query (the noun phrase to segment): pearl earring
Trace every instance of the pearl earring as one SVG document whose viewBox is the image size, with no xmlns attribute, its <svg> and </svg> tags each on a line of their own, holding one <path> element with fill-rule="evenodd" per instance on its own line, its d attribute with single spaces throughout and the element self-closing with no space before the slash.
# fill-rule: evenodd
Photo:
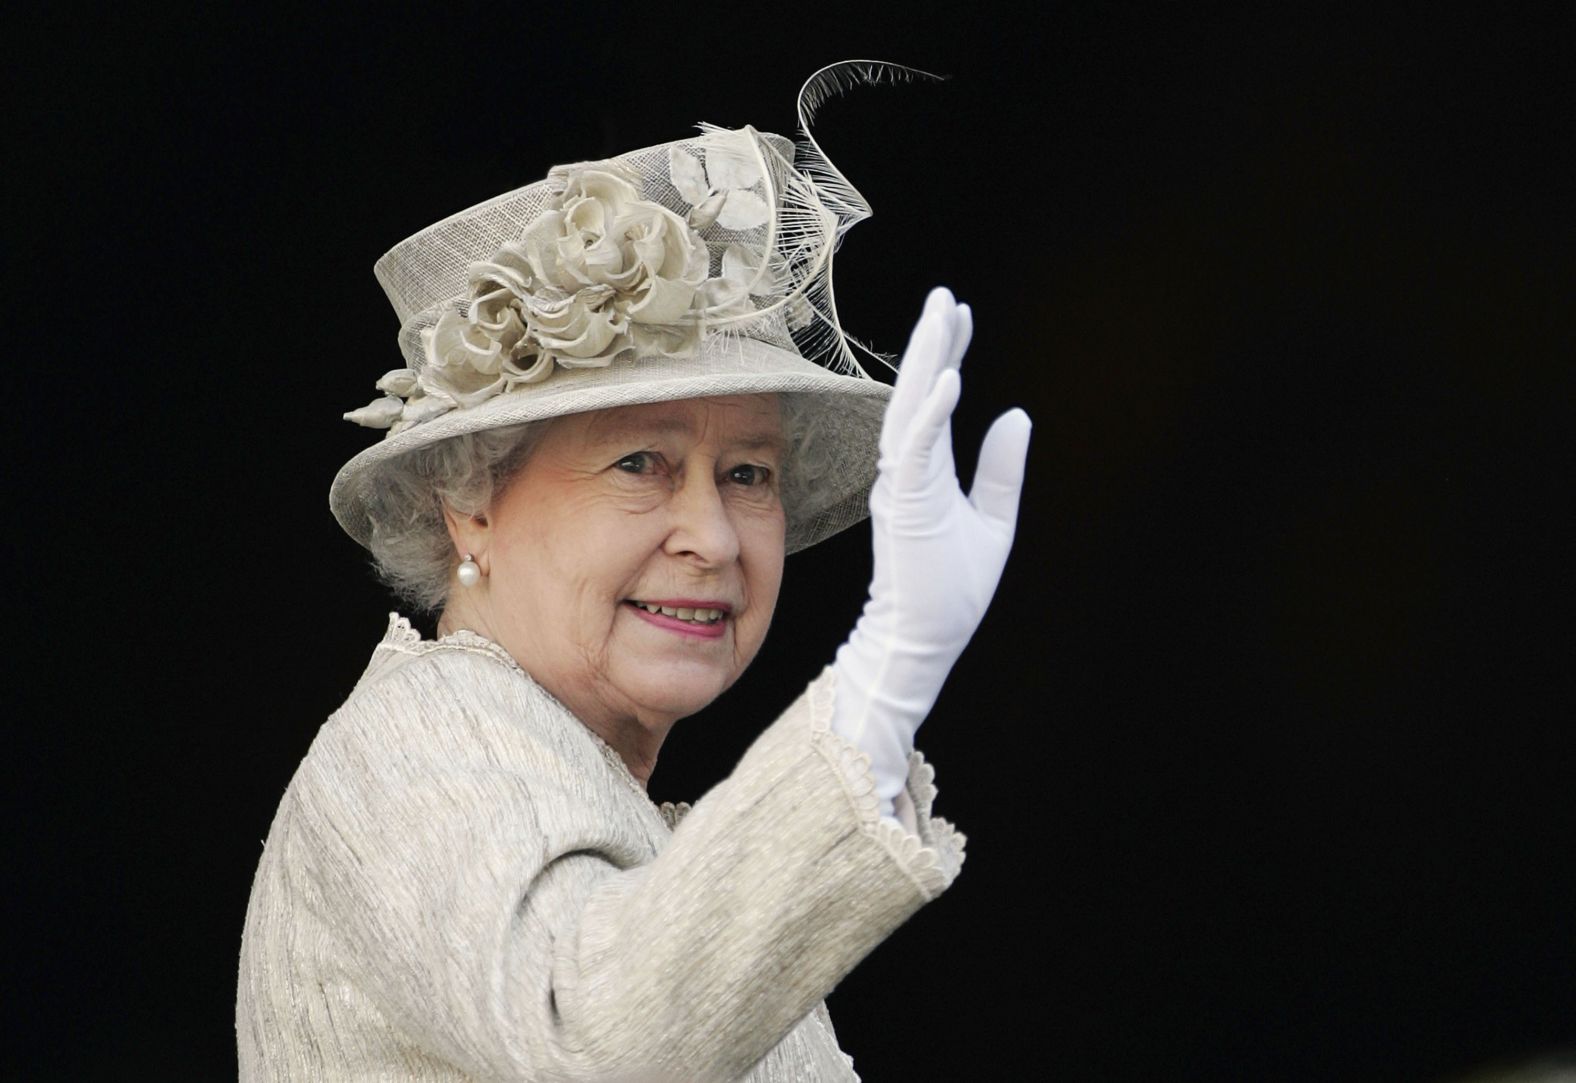
<svg viewBox="0 0 1576 1083">
<path fill-rule="evenodd" d="M 457 570 L 457 577 L 460 583 L 467 587 L 475 586 L 481 579 L 481 570 L 470 553 L 466 553 Z"/>
</svg>

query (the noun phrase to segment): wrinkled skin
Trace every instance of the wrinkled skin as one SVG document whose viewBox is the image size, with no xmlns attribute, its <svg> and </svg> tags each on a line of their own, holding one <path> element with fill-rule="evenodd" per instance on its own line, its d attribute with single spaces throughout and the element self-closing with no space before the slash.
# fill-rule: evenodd
<svg viewBox="0 0 1576 1083">
<path fill-rule="evenodd" d="M 630 406 L 553 419 L 524 464 L 481 515 L 446 513 L 457 567 L 462 554 L 471 553 L 484 577 L 471 588 L 453 580 L 439 632 L 470 628 L 504 647 L 532 677 L 618 752 L 638 780 L 646 781 L 673 722 L 708 705 L 741 675 L 763 643 L 776 604 L 783 569 L 785 522 L 778 485 L 785 452 L 779 407 L 773 395 L 748 395 Z M 706 602 L 729 611 L 708 631 L 677 627 L 632 605 L 632 600 Z"/>
</svg>

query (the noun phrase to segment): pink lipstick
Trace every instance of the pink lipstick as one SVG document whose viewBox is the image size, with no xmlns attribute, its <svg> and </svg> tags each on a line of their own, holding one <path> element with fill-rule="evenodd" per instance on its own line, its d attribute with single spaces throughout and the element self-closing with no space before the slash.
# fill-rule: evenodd
<svg viewBox="0 0 1576 1083">
<path fill-rule="evenodd" d="M 678 633 L 706 639 L 720 638 L 724 633 L 733 606 L 723 601 L 702 599 L 664 599 L 642 600 L 630 599 L 625 602 L 640 618 L 652 624 Z"/>
</svg>

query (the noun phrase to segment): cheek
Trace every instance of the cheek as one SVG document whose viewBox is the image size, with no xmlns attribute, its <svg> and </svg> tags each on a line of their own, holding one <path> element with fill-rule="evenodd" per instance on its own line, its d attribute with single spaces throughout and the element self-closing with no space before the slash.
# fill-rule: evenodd
<svg viewBox="0 0 1576 1083">
<path fill-rule="evenodd" d="M 587 528 L 559 532 L 547 543 L 551 548 L 552 559 L 543 565 L 550 581 L 547 587 L 561 598 L 568 598 L 583 617 L 606 617 L 607 603 L 620 601 L 653 551 L 638 523 L 624 517 L 615 517 L 604 521 L 581 521 Z"/>
<path fill-rule="evenodd" d="M 762 628 L 768 623 L 774 610 L 783 577 L 785 525 L 780 509 L 775 515 L 758 517 L 740 525 L 741 558 L 745 569 L 746 584 L 753 609 L 758 609 Z"/>
<path fill-rule="evenodd" d="M 501 560 L 495 555 L 491 589 L 507 615 L 535 631 L 534 625 L 524 619 L 525 614 L 555 611 L 561 607 L 562 576 L 558 574 L 555 557 L 550 547 L 532 544 L 509 546 L 506 557 Z"/>
<path fill-rule="evenodd" d="M 502 606 L 504 615 L 516 625 L 516 634 L 542 650 L 583 638 L 588 606 L 584 602 L 590 591 L 587 573 L 604 565 L 601 553 L 596 551 L 594 538 L 567 538 L 566 532 L 524 530 L 502 541 L 493 574 L 495 601 Z M 540 621 L 541 614 L 554 614 L 551 621 Z"/>
</svg>

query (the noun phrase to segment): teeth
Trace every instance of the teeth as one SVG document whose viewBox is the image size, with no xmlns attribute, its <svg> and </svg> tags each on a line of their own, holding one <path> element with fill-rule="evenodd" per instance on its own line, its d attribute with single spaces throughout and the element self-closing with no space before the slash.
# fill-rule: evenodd
<svg viewBox="0 0 1576 1083">
<path fill-rule="evenodd" d="M 652 613 L 657 613 L 678 619 L 698 623 L 714 623 L 722 618 L 723 610 L 710 608 L 668 607 L 636 600 L 635 604 Z"/>
</svg>

